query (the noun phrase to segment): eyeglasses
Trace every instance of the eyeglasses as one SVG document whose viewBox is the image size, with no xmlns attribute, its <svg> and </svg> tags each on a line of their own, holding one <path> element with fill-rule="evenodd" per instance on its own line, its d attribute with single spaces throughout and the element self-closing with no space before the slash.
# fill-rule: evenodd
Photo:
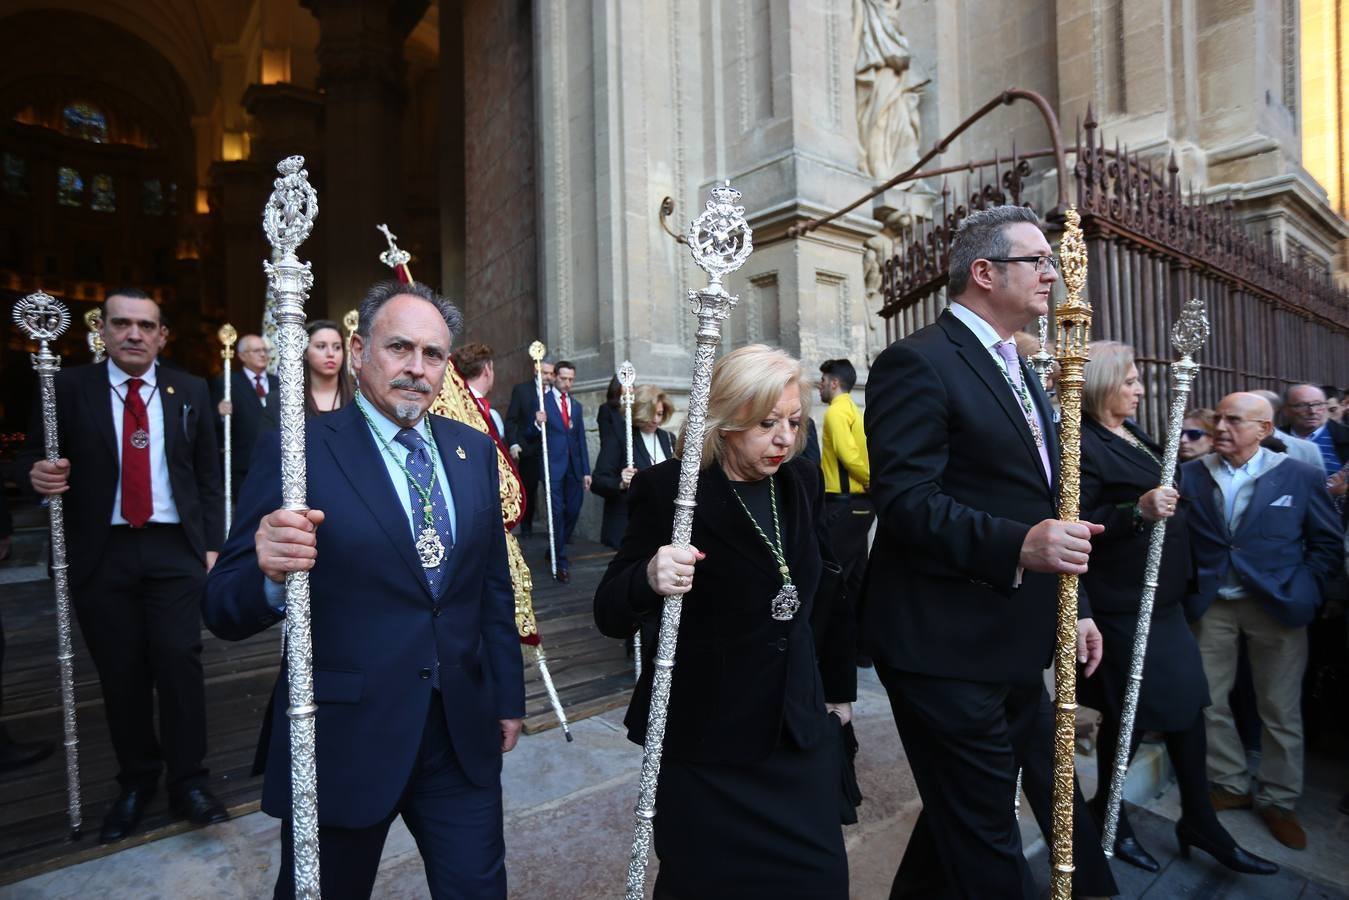
<svg viewBox="0 0 1349 900">
<path fill-rule="evenodd" d="M 1217 421 L 1234 428 L 1246 424 L 1262 424 L 1267 423 L 1271 420 L 1247 419 L 1239 416 L 1227 415 L 1217 417 Z"/>
<path fill-rule="evenodd" d="M 1328 408 L 1328 403 L 1325 401 L 1317 401 L 1315 402 L 1306 402 L 1289 404 L 1289 409 L 1297 412 L 1320 411 Z"/>
<path fill-rule="evenodd" d="M 1195 428 L 1181 430 L 1181 435 L 1185 440 L 1194 441 L 1198 441 L 1207 435 L 1206 430 Z"/>
<path fill-rule="evenodd" d="M 1006 263 L 1017 262 L 1033 264 L 1036 273 L 1042 275 L 1054 270 L 1058 270 L 1060 265 L 1058 257 L 1052 256 L 1020 256 L 1018 257 L 1005 257 L 1001 258 L 987 257 L 987 261 Z"/>
</svg>

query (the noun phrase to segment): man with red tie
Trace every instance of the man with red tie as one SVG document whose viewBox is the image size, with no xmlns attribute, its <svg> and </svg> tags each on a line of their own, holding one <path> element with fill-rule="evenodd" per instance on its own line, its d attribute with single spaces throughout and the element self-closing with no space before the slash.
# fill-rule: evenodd
<svg viewBox="0 0 1349 900">
<path fill-rule="evenodd" d="M 466 344 L 452 353 L 454 365 L 469 388 L 488 426 L 490 435 L 501 444 L 505 440 L 505 425 L 500 413 L 492 408 L 488 396 L 494 385 L 493 348 L 480 342 Z"/>
<path fill-rule="evenodd" d="M 122 839 L 137 825 L 165 770 L 173 811 L 201 825 L 227 820 L 226 810 L 207 789 L 205 701 L 202 662 L 200 601 L 205 578 L 223 541 L 223 496 L 213 413 L 205 380 L 172 367 L 156 365 L 167 334 L 158 305 L 140 289 L 124 288 L 109 294 L 104 304 L 102 333 L 109 358 L 103 363 L 60 370 L 55 380 L 57 417 L 62 460 L 45 462 L 40 418 L 31 425 L 20 464 L 31 463 L 30 482 L 39 495 L 64 495 L 72 604 L 99 675 L 108 725 L 118 764 L 119 795 L 103 821 L 99 839 L 105 843 Z M 160 728 L 155 734 L 156 693 Z"/>
<path fill-rule="evenodd" d="M 553 385 L 545 395 L 545 409 L 536 412 L 536 422 L 539 428 L 547 428 L 547 463 L 551 480 L 556 579 L 565 583 L 569 581 L 569 567 L 566 548 L 579 517 L 582 503 L 592 481 L 582 406 L 571 394 L 576 372 L 575 365 L 567 360 L 556 363 Z"/>
</svg>

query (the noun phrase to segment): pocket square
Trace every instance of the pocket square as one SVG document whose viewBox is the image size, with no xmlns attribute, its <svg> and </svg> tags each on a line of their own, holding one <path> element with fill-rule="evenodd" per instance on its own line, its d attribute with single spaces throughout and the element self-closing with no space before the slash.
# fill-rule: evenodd
<svg viewBox="0 0 1349 900">
<path fill-rule="evenodd" d="M 1293 496 L 1290 494 L 1285 494 L 1271 503 L 1270 507 L 1293 507 Z"/>
</svg>

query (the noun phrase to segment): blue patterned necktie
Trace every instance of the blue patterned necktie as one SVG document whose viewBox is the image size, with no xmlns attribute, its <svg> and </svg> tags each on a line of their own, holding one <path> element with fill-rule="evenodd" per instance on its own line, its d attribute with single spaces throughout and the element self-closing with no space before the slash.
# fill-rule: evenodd
<svg viewBox="0 0 1349 900">
<path fill-rule="evenodd" d="M 432 568 L 423 568 L 433 595 L 437 596 L 448 559 L 454 545 L 444 493 L 439 484 L 433 484 L 434 468 L 424 439 L 415 429 L 400 429 L 395 438 L 396 442 L 409 450 L 405 464 L 410 477 L 409 498 L 413 524 L 414 540 L 420 535 L 425 523 L 425 517 L 422 492 L 430 489 L 434 527 L 445 549 L 440 565 Z"/>
</svg>

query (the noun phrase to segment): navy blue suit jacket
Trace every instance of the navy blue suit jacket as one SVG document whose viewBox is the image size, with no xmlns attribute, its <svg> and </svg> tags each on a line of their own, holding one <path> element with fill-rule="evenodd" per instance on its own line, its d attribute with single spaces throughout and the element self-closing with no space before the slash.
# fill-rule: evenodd
<svg viewBox="0 0 1349 900">
<path fill-rule="evenodd" d="M 1200 617 L 1217 598 L 1219 588 L 1226 582 L 1229 566 L 1235 569 L 1243 587 L 1276 619 L 1290 628 L 1310 624 L 1321 602 L 1325 579 L 1343 562 L 1342 534 L 1325 488 L 1325 475 L 1311 466 L 1287 457 L 1257 478 L 1251 499 L 1234 534 L 1229 531 L 1215 481 L 1202 458 L 1182 465 L 1179 486 L 1189 527 L 1196 570 L 1196 591 L 1185 599 L 1186 616 L 1192 621 Z"/>
<path fill-rule="evenodd" d="M 450 485 L 457 519 L 455 541 L 438 597 L 433 596 L 417 559 L 407 516 L 389 479 L 376 442 L 355 403 L 329 414 L 307 420 L 307 503 L 327 516 L 318 530 L 317 559 L 310 580 L 320 824 L 351 828 L 373 825 L 389 815 L 412 777 L 432 694 L 431 669 L 439 659 L 439 677 L 450 738 L 459 762 L 472 783 L 487 787 L 500 781 L 500 720 L 525 715 L 522 664 L 501 514 L 495 447 L 487 435 L 457 422 L 432 416 L 432 429 Z M 260 519 L 281 506 L 279 439 L 260 443 L 241 494 L 233 534 L 208 580 L 203 611 L 207 627 L 226 640 L 245 639 L 282 619 L 267 602 L 252 537 Z M 284 665 L 275 689 L 262 809 L 273 816 L 288 817 L 291 803 L 287 678 Z"/>
<path fill-rule="evenodd" d="M 555 482 L 560 482 L 567 474 L 578 480 L 591 473 L 584 423 L 582 404 L 569 394 L 569 428 L 564 426 L 557 395 L 550 390 L 545 396 L 545 407 L 547 419 L 547 448 L 550 477 Z"/>
</svg>

